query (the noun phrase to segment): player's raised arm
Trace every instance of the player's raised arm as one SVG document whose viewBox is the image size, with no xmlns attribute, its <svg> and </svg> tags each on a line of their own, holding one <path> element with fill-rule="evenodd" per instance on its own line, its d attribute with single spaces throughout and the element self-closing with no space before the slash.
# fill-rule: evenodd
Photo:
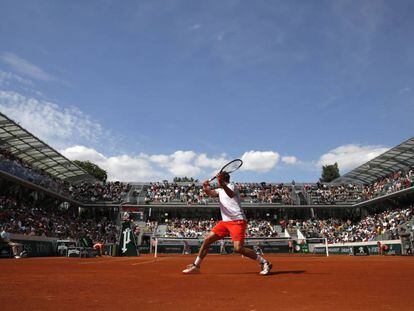
<svg viewBox="0 0 414 311">
<path fill-rule="evenodd" d="M 218 195 L 219 194 L 215 191 L 211 189 L 209 180 L 207 180 L 203 182 L 203 189 L 208 196 L 213 197 L 217 197 Z"/>
<path fill-rule="evenodd" d="M 233 198 L 235 195 L 234 191 L 227 186 L 227 185 L 229 181 L 229 174 L 225 173 L 219 173 L 217 176 L 218 183 L 219 185 L 226 193 L 230 198 Z"/>
</svg>

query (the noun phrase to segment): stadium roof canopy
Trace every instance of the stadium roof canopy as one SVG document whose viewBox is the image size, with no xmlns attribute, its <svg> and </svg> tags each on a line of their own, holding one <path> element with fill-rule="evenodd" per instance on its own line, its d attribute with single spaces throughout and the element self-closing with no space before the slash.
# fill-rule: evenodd
<svg viewBox="0 0 414 311">
<path fill-rule="evenodd" d="M 0 144 L 7 147 L 12 154 L 30 164 L 34 167 L 45 171 L 57 178 L 70 181 L 83 180 L 94 180 L 94 178 L 82 169 L 51 147 L 33 135 L 3 114 L 0 112 Z"/>
<path fill-rule="evenodd" d="M 377 179 L 388 176 L 390 174 L 399 170 L 406 170 L 414 166 L 414 136 L 399 145 L 391 149 L 371 160 L 340 177 L 333 181 L 334 183 L 351 181 L 357 183 L 369 184 L 375 182 Z"/>
</svg>

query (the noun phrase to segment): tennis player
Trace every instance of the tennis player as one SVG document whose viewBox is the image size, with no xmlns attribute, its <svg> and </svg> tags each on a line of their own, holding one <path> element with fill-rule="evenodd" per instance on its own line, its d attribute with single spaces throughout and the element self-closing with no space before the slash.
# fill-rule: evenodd
<svg viewBox="0 0 414 311">
<path fill-rule="evenodd" d="M 93 249 L 97 252 L 97 255 L 102 257 L 103 256 L 104 248 L 104 243 L 98 242 L 97 242 L 93 245 Z"/>
<path fill-rule="evenodd" d="M 240 199 L 238 190 L 234 183 L 230 183 L 230 174 L 223 172 L 217 175 L 219 188 L 215 189 L 211 189 L 208 181 L 203 182 L 203 187 L 206 194 L 212 197 L 219 197 L 221 214 L 223 220 L 218 222 L 216 226 L 212 230 L 205 238 L 194 263 L 187 266 L 182 273 L 189 274 L 199 273 L 202 261 L 207 254 L 211 244 L 230 235 L 234 246 L 234 251 L 251 259 L 259 261 L 261 265 L 261 275 L 268 275 L 273 265 L 261 255 L 255 253 L 252 249 L 244 247 L 245 232 L 247 225 L 246 218 L 240 204 Z"/>
</svg>

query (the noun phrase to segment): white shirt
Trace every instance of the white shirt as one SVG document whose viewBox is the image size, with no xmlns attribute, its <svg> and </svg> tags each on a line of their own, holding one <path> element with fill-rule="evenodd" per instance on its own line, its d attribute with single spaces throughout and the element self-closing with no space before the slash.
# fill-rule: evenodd
<svg viewBox="0 0 414 311">
<path fill-rule="evenodd" d="M 246 218 L 240 204 L 240 197 L 238 189 L 233 183 L 230 183 L 226 186 L 235 193 L 234 197 L 230 198 L 224 190 L 225 189 L 219 188 L 213 190 L 218 194 L 220 203 L 220 208 L 221 214 L 223 221 L 246 220 Z"/>
</svg>

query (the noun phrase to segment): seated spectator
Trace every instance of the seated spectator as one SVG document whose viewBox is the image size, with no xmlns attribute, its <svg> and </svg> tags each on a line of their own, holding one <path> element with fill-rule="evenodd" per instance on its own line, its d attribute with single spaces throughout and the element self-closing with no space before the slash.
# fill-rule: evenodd
<svg viewBox="0 0 414 311">
<path fill-rule="evenodd" d="M 216 223 L 218 221 L 213 219 L 208 220 L 190 219 L 182 219 L 173 219 L 167 223 L 167 230 L 165 235 L 166 237 L 187 238 L 202 238 L 208 233 L 209 233 Z M 261 238 L 277 237 L 277 234 L 273 227 L 269 221 L 261 220 L 253 220 L 248 222 L 248 225 L 246 231 L 246 236 L 249 237 Z"/>
<path fill-rule="evenodd" d="M 307 184 L 304 185 L 304 190 L 308 195 L 311 199 L 313 204 L 326 204 L 331 205 L 339 203 L 345 204 L 347 203 L 351 204 L 356 202 L 360 199 L 360 195 L 361 191 L 357 185 L 350 183 L 351 184 L 334 185 L 324 184 L 319 182 L 314 186 Z"/>
<path fill-rule="evenodd" d="M 363 242 L 374 241 L 379 235 L 386 239 L 399 239 L 399 226 L 412 219 L 413 213 L 413 207 L 403 209 L 398 209 L 370 215 L 358 221 L 334 219 L 333 218 L 320 220 L 314 219 L 310 219 L 303 221 L 290 220 L 288 227 L 301 230 L 301 232 L 310 237 L 320 237 L 327 238 L 328 243 Z"/>
<path fill-rule="evenodd" d="M 99 182 L 93 183 L 87 182 L 83 182 L 79 184 L 72 184 L 54 177 L 45 171 L 37 168 L 13 155 L 11 152 L 4 148 L 0 148 L 0 169 L 45 188 L 67 197 L 83 202 L 97 202 L 106 201 L 119 203 L 126 196 L 131 188 L 131 185 L 122 183 L 118 181 L 114 182 L 107 182 L 103 183 Z"/>
<path fill-rule="evenodd" d="M 182 184 L 163 182 L 157 182 L 145 187 L 146 195 L 144 200 L 146 204 L 155 203 L 159 204 L 170 203 L 200 204 L 217 203 L 217 198 L 208 197 L 205 193 L 201 184 Z M 242 202 L 266 204 L 269 203 L 277 204 L 292 205 L 293 201 L 291 195 L 291 186 L 287 187 L 282 184 L 250 183 L 236 183 L 240 193 L 240 198 Z"/>
<path fill-rule="evenodd" d="M 6 244 L 11 248 L 13 255 L 16 259 L 20 259 L 23 255 L 23 248 L 22 244 L 13 242 L 10 239 L 10 233 L 5 231 L 5 228 L 0 227 L 0 243 L 2 244 Z"/>
<path fill-rule="evenodd" d="M 0 224 L 6 232 L 22 234 L 33 236 L 56 237 L 62 239 L 78 239 L 85 236 L 89 236 L 93 240 L 101 241 L 105 243 L 116 243 L 119 230 L 115 221 L 111 221 L 104 217 L 98 220 L 94 219 L 85 219 L 79 216 L 70 216 L 66 210 L 62 210 L 55 207 L 40 207 L 33 203 L 15 198 L 11 196 L 0 197 Z"/>
</svg>

